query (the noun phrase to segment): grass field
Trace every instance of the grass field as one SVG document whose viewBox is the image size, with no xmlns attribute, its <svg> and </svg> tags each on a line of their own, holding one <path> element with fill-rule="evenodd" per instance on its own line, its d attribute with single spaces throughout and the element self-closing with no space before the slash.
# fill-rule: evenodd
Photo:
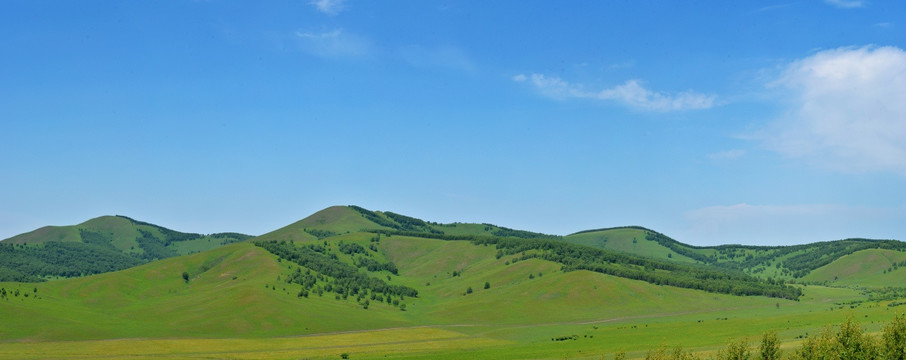
<svg viewBox="0 0 906 360">
<path fill-rule="evenodd" d="M 95 357 L 164 358 L 220 358 L 253 359 L 339 358 L 344 352 L 352 358 L 509 358 L 592 359 L 625 350 L 631 358 L 655 347 L 680 345 L 707 353 L 724 344 L 730 338 L 755 337 L 772 328 L 791 346 L 801 336 L 818 332 L 822 326 L 853 316 L 874 332 L 896 312 L 883 304 L 841 305 L 863 297 L 856 290 L 809 285 L 801 302 L 761 297 L 739 297 L 657 285 L 584 271 L 562 272 L 556 264 L 536 259 L 512 263 L 510 257 L 495 258 L 495 249 L 461 242 L 395 236 L 380 241 L 381 254 L 398 265 L 401 273 L 390 281 L 419 287 L 420 297 L 407 300 L 406 312 L 382 303 L 365 310 L 353 302 L 324 297 L 297 298 L 295 285 L 276 280 L 293 267 L 250 243 L 233 244 L 199 254 L 173 258 L 114 273 L 38 284 L 0 283 L 0 287 L 32 293 L 29 297 L 20 296 L 0 301 L 0 358 L 91 358 Z M 353 233 L 330 240 L 367 243 L 369 235 Z M 191 275 L 187 283 L 179 276 L 184 270 Z M 464 294 L 470 285 L 475 291 Z"/>
<path fill-rule="evenodd" d="M 0 299 L 0 359 L 79 359 L 102 358 L 158 359 L 339 359 L 345 353 L 349 359 L 450 359 L 473 358 L 506 359 L 610 359 L 615 352 L 625 351 L 630 358 L 641 358 L 649 349 L 681 345 L 707 357 L 733 338 L 747 338 L 754 342 L 766 330 L 777 330 L 785 348 L 792 349 L 806 336 L 820 332 L 823 327 L 852 317 L 873 333 L 903 308 L 886 306 L 892 301 L 868 302 L 857 286 L 879 286 L 906 279 L 904 270 L 885 271 L 906 258 L 903 252 L 875 249 L 854 252 L 814 271 L 807 280 L 829 286 L 806 285 L 799 301 L 756 296 L 742 297 L 659 285 L 587 271 L 562 272 L 561 265 L 536 258 L 518 261 L 519 255 L 497 256 L 497 248 L 460 241 L 449 241 L 396 235 L 379 237 L 358 230 L 375 224 L 360 221 L 361 216 L 345 207 L 331 208 L 265 236 L 321 246 L 343 263 L 354 264 L 354 255 L 339 252 L 339 243 L 361 245 L 376 262 L 392 261 L 399 269 L 398 275 L 385 270 L 368 273 L 389 283 L 417 288 L 420 296 L 402 299 L 406 309 L 376 300 L 366 309 L 352 297 L 341 300 L 333 293 L 300 297 L 301 286 L 284 281 L 299 266 L 249 242 L 236 243 L 194 254 L 162 260 L 118 272 L 34 284 L 0 283 L 9 295 Z M 644 238 L 644 232 L 636 229 L 616 229 L 570 236 L 572 241 L 666 257 L 668 249 Z M 456 224 L 459 235 L 483 235 L 498 228 L 480 224 Z M 182 243 L 186 253 L 204 249 L 204 238 Z M 670 259 L 684 261 L 675 252 Z"/>
</svg>

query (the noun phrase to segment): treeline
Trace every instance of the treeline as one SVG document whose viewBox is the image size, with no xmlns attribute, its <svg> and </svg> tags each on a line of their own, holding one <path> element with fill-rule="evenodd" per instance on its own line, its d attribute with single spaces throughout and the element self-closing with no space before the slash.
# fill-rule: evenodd
<svg viewBox="0 0 906 360">
<path fill-rule="evenodd" d="M 117 216 L 128 220 L 136 225 L 143 225 L 157 229 L 164 237 L 163 241 L 165 245 L 169 245 L 172 242 L 187 241 L 201 238 L 205 236 L 197 233 L 185 233 L 173 230 L 157 225 L 140 221 L 121 215 L 117 215 Z"/>
<path fill-rule="evenodd" d="M 422 233 L 443 234 L 443 232 L 432 227 L 431 224 L 420 219 L 415 218 L 391 212 L 383 212 L 383 216 L 376 212 L 368 210 L 358 206 L 352 205 L 347 206 L 356 211 L 370 221 L 379 225 L 399 231 L 413 231 Z"/>
<path fill-rule="evenodd" d="M 290 261 L 328 278 L 329 290 L 343 296 L 357 295 L 367 292 L 374 294 L 380 294 L 384 297 L 417 297 L 418 291 L 411 287 L 400 285 L 391 285 L 380 279 L 369 276 L 359 271 L 357 267 L 340 261 L 335 254 L 327 255 L 308 246 L 296 246 L 285 241 L 255 241 L 255 245 L 263 248 L 285 260 Z M 358 263 L 367 268 L 370 263 L 360 256 Z M 376 263 L 378 267 L 386 268 L 392 266 Z M 304 281 L 303 285 L 307 284 L 313 285 Z M 391 269 L 396 269 L 394 264 Z"/>
<path fill-rule="evenodd" d="M 139 265 L 144 261 L 128 255 L 110 247 L 89 243 L 53 241 L 34 246 L 16 246 L 0 243 L 0 278 L 4 281 L 42 281 L 42 277 L 52 276 L 69 277 L 90 275 L 120 270 Z"/>
<path fill-rule="evenodd" d="M 523 254 L 523 258 L 534 257 L 563 264 L 563 271 L 580 270 L 588 270 L 621 277 L 644 281 L 659 285 L 665 285 L 736 295 L 757 295 L 797 300 L 802 294 L 801 289 L 776 282 L 761 280 L 743 273 L 723 270 L 716 270 L 700 266 L 682 264 L 585 246 L 551 240 L 539 239 L 485 238 L 471 241 L 477 245 L 494 245 L 504 255 Z"/>
<path fill-rule="evenodd" d="M 304 228 L 303 231 L 309 234 L 314 236 L 319 240 L 330 237 L 338 235 L 337 233 L 332 231 L 326 230 L 314 229 Z"/>
<path fill-rule="evenodd" d="M 697 247 L 681 243 L 665 235 L 649 230 L 646 234 L 646 239 L 657 243 L 677 253 L 703 263 L 736 270 L 753 269 L 760 266 L 766 267 L 772 264 L 781 269 L 781 273 L 796 278 L 801 278 L 817 268 L 824 266 L 844 256 L 859 251 L 869 249 L 884 249 L 900 251 L 906 251 L 906 243 L 893 240 L 850 239 L 789 246 L 761 246 L 725 245 L 710 247 Z M 700 250 L 714 250 L 715 254 L 707 255 L 703 254 Z"/>
<path fill-rule="evenodd" d="M 692 264 L 685 264 L 639 256 L 626 253 L 596 248 L 549 239 L 535 239 L 507 238 L 488 236 L 429 234 L 413 232 L 379 230 L 373 232 L 389 236 L 404 236 L 428 238 L 452 241 L 469 241 L 477 245 L 494 245 L 498 250 L 498 258 L 504 255 L 522 254 L 520 259 L 538 258 L 562 264 L 564 271 L 586 270 L 658 284 L 736 295 L 756 295 L 797 300 L 802 294 L 802 290 L 771 279 L 762 280 L 731 269 L 715 269 Z"/>
<path fill-rule="evenodd" d="M 644 227 L 638 226 L 619 226 L 615 227 L 612 227 L 595 229 L 579 231 L 568 235 L 569 236 L 582 234 L 596 232 L 625 229 L 633 229 L 645 231 L 649 232 L 653 232 L 653 231 Z"/>
<path fill-rule="evenodd" d="M 559 236 L 520 230 L 497 226 L 492 224 L 484 223 L 485 227 L 485 231 L 490 231 L 492 235 L 499 237 L 511 237 L 529 239 L 538 239 L 542 238 L 547 239 L 555 239 L 562 238 Z"/>
</svg>

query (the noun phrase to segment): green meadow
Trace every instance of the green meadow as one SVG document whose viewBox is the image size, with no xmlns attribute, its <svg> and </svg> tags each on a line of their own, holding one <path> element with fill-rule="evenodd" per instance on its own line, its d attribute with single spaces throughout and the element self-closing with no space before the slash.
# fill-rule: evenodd
<svg viewBox="0 0 906 360">
<path fill-rule="evenodd" d="M 517 231 L 486 224 L 432 224 L 377 212 L 363 215 L 346 207 L 334 207 L 258 238 L 157 261 L 115 272 L 35 283 L 0 282 L 0 331 L 0 359 L 86 359 L 91 358 L 172 359 L 452 359 L 471 358 L 504 359 L 610 359 L 619 351 L 631 358 L 643 358 L 651 348 L 682 346 L 707 359 L 731 339 L 748 339 L 753 343 L 766 331 L 776 331 L 787 352 L 828 326 L 852 319 L 870 333 L 878 333 L 882 326 L 904 310 L 896 296 L 870 298 L 865 286 L 893 286 L 903 279 L 903 269 L 890 270 L 906 258 L 903 252 L 886 249 L 863 249 L 842 255 L 796 282 L 803 294 L 796 300 L 764 296 L 744 296 L 663 285 L 585 270 L 569 270 L 535 250 L 503 254 L 493 245 L 438 238 L 438 228 L 456 236 L 491 236 L 494 232 L 546 239 L 545 235 Z M 296 259 L 281 257 L 256 244 L 262 241 L 283 241 L 297 249 L 315 249 L 311 254 L 339 268 L 359 266 L 358 273 L 388 285 L 415 288 L 419 296 L 386 296 L 378 290 L 317 291 L 340 283 L 338 277 L 322 276 Z M 553 240 L 598 247 L 623 247 L 620 251 L 691 264 L 696 261 L 646 238 L 645 230 L 625 228 L 573 235 Z M 373 263 L 393 263 L 398 271 L 362 268 L 366 258 Z M 293 281 L 298 274 L 311 274 L 313 280 L 307 286 Z M 413 234 L 413 229 L 436 230 L 422 237 Z M 377 231 L 397 229 L 396 235 Z"/>
</svg>

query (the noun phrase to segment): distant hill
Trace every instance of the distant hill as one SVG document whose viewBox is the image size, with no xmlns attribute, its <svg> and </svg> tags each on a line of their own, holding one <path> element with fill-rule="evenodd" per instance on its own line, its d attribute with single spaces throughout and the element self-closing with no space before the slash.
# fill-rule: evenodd
<svg viewBox="0 0 906 360">
<path fill-rule="evenodd" d="M 811 276 L 812 272 L 840 261 L 850 264 L 864 257 L 854 255 L 870 249 L 881 250 L 888 256 L 880 258 L 881 262 L 871 266 L 858 267 L 858 270 L 840 272 L 836 278 L 844 277 L 856 279 L 872 275 L 882 275 L 882 268 L 892 268 L 893 263 L 887 258 L 906 260 L 906 243 L 895 240 L 849 239 L 790 246 L 761 246 L 727 245 L 700 247 L 681 243 L 663 234 L 641 227 L 619 227 L 578 232 L 561 238 L 566 242 L 619 251 L 638 255 L 684 263 L 694 263 L 738 271 L 761 278 L 804 282 L 829 281 L 827 274 L 835 273 L 835 270 L 822 270 L 821 275 Z M 852 265 L 838 265 L 852 270 Z"/>
<path fill-rule="evenodd" d="M 323 255 L 325 263 L 301 265 L 300 258 L 278 255 L 250 242 L 240 242 L 196 254 L 170 258 L 111 273 L 35 284 L 0 283 L 9 295 L 0 299 L 0 339 L 25 341 L 124 338 L 195 338 L 284 336 L 394 327 L 451 324 L 473 327 L 571 322 L 580 323 L 598 319 L 732 309 L 773 309 L 776 303 L 795 305 L 795 301 L 757 296 L 743 297 L 656 284 L 584 270 L 563 269 L 562 264 L 541 258 L 523 258 L 520 252 L 498 257 L 498 248 L 467 242 L 409 236 L 354 232 L 317 240 L 268 242 Z M 357 278 L 380 280 L 387 285 L 415 289 L 418 295 L 404 295 L 345 281 L 343 271 L 352 267 Z M 369 268 L 369 264 L 394 264 L 395 272 L 382 267 Z"/>
<path fill-rule="evenodd" d="M 703 271 L 745 275 L 775 283 L 792 281 L 812 283 L 830 281 L 834 278 L 823 275 L 809 276 L 812 272 L 864 250 L 881 249 L 906 255 L 906 243 L 890 240 L 850 239 L 792 246 L 754 246 L 728 245 L 701 247 L 684 244 L 656 231 L 638 226 L 585 230 L 564 237 L 508 228 L 485 223 L 437 223 L 388 211 L 373 211 L 352 205 L 329 207 L 294 223 L 255 238 L 256 241 L 318 241 L 349 234 L 362 233 L 405 236 L 453 241 L 467 241 L 495 246 L 503 256 L 518 250 L 526 258 L 556 258 L 565 267 L 617 274 L 624 277 L 688 287 L 709 287 L 696 280 L 676 280 L 675 274 L 685 273 L 692 279 L 703 277 L 694 273 Z M 74 226 L 47 226 L 0 242 L 0 280 L 37 281 L 54 278 L 80 276 L 118 270 L 169 257 L 199 252 L 251 238 L 244 234 L 226 233 L 206 235 L 180 232 L 121 216 L 102 216 Z M 841 274 L 847 278 L 856 279 L 878 275 L 877 283 L 892 277 L 865 267 L 861 272 Z M 724 292 L 743 291 L 739 286 L 734 290 L 727 288 Z M 499 239 L 522 239 L 518 243 Z M 565 247 L 557 244 L 570 244 L 581 248 Z M 593 253 L 583 247 L 605 251 Z M 743 280 L 751 285 L 760 281 Z M 652 273 L 645 269 L 661 269 Z M 835 275 L 839 283 L 842 275 Z M 821 274 L 833 273 L 829 269 Z"/>
<path fill-rule="evenodd" d="M 206 235 L 180 232 L 123 216 L 101 216 L 73 226 L 48 226 L 3 240 L 0 244 L 0 280 L 37 281 L 48 278 L 83 276 L 119 270 L 156 260 L 203 251 L 250 238 L 250 236 L 236 233 L 222 233 Z"/>
</svg>

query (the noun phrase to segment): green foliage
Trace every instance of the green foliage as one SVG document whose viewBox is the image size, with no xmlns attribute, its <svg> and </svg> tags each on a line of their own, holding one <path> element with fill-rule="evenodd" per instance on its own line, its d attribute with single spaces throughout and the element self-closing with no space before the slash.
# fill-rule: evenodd
<svg viewBox="0 0 906 360">
<path fill-rule="evenodd" d="M 885 359 L 892 360 L 906 360 L 906 317 L 898 314 L 884 327 L 882 335 L 883 355 Z"/>
<path fill-rule="evenodd" d="M 97 231 L 92 231 L 84 229 L 79 229 L 80 235 L 84 243 L 105 247 L 109 248 L 114 249 L 111 236 L 103 234 Z"/>
<path fill-rule="evenodd" d="M 677 346 L 672 349 L 669 349 L 665 346 L 660 346 L 659 348 L 647 351 L 645 358 L 647 360 L 690 360 L 695 359 L 695 356 L 690 352 L 685 351 L 681 346 Z M 626 353 L 621 353 L 624 358 Z"/>
<path fill-rule="evenodd" d="M 640 280 L 659 285 L 667 285 L 735 295 L 759 295 L 797 300 L 802 293 L 801 289 L 784 285 L 767 282 L 744 274 L 712 269 L 637 256 L 551 240 L 536 239 L 486 238 L 476 238 L 472 243 L 479 244 L 492 244 L 508 255 L 526 253 L 520 260 L 535 257 L 563 264 L 563 271 L 578 270 L 588 270 L 626 278 Z"/>
<path fill-rule="evenodd" d="M 189 280 L 189 273 L 185 271 L 183 272 L 182 273 L 182 278 L 187 284 Z"/>
<path fill-rule="evenodd" d="M 863 359 L 868 360 L 881 358 L 880 348 L 870 336 L 866 334 L 859 324 L 855 322 L 852 318 L 848 318 L 839 328 L 836 332 L 830 327 L 826 327 L 819 336 L 810 337 L 805 340 L 792 358 L 805 360 L 812 359 L 847 360 Z M 889 328 L 885 328 L 884 337 L 888 336 L 887 332 Z"/>
<path fill-rule="evenodd" d="M 122 215 L 116 215 L 119 217 L 124 218 L 136 225 L 141 225 L 153 228 L 159 231 L 164 237 L 163 242 L 165 246 L 173 242 L 178 242 L 192 240 L 202 238 L 203 235 L 195 233 L 183 233 L 153 224 L 136 220 Z"/>
<path fill-rule="evenodd" d="M 748 341 L 744 339 L 740 339 L 735 341 L 731 341 L 727 346 L 719 350 L 717 356 L 717 360 L 747 360 L 750 358 L 751 354 Z"/>
<path fill-rule="evenodd" d="M 162 242 L 149 231 L 138 229 L 141 236 L 135 239 L 144 252 L 141 256 L 144 260 L 151 261 L 172 257 L 179 255 L 172 249 L 167 247 L 165 242 Z"/>
<path fill-rule="evenodd" d="M 844 360 L 866 360 L 878 358 L 878 349 L 873 339 L 867 335 L 859 324 L 851 317 L 841 324 L 836 336 L 836 340 L 839 345 L 839 359 Z"/>
<path fill-rule="evenodd" d="M 381 263 L 376 260 L 366 257 L 358 257 L 356 260 L 356 266 L 361 268 L 362 267 L 366 268 L 369 271 L 387 271 L 395 275 L 398 275 L 398 269 L 394 263 L 390 262 L 385 263 Z"/>
<path fill-rule="evenodd" d="M 350 255 L 355 254 L 365 254 L 366 250 L 363 246 L 356 243 L 347 243 L 341 241 L 338 245 L 340 252 L 346 254 Z"/>
<path fill-rule="evenodd" d="M 283 259 L 290 261 L 330 278 L 328 291 L 333 291 L 340 295 L 348 296 L 357 294 L 364 289 L 374 293 L 379 293 L 388 296 L 399 296 L 415 297 L 419 294 L 416 289 L 401 285 L 391 285 L 380 279 L 369 276 L 358 271 L 356 267 L 340 261 L 335 256 L 331 257 L 317 252 L 306 246 L 298 247 L 284 241 L 256 241 L 255 245 L 263 248 Z M 294 280 L 292 282 L 300 283 L 304 286 L 313 286 L 313 283 Z"/>
<path fill-rule="evenodd" d="M 304 228 L 303 231 L 314 236 L 319 240 L 338 235 L 336 232 L 331 231 L 327 230 L 315 229 Z"/>
<path fill-rule="evenodd" d="M 489 282 L 485 282 L 484 287 L 484 289 L 489 289 L 491 287 Z"/>
<path fill-rule="evenodd" d="M 142 261 L 106 246 L 85 243 L 69 242 L 46 242 L 39 246 L 16 247 L 12 245 L 0 243 L 0 277 L 5 281 L 40 281 L 40 277 L 49 276 L 70 277 L 96 274 L 119 270 L 139 265 Z"/>
<path fill-rule="evenodd" d="M 759 360 L 778 360 L 782 358 L 782 352 L 780 348 L 780 343 L 776 331 L 768 331 L 763 334 L 761 342 L 759 346 Z"/>
</svg>

